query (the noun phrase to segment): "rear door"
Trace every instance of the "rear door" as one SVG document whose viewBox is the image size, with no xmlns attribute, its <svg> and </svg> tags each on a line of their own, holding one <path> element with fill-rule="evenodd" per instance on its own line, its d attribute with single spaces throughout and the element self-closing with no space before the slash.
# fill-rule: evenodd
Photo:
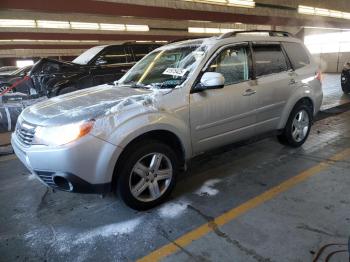
<svg viewBox="0 0 350 262">
<path fill-rule="evenodd" d="M 288 59 L 280 43 L 276 42 L 276 43 L 267 42 L 259 43 L 253 43 L 252 45 L 254 61 L 255 74 L 257 82 L 255 101 L 256 108 L 257 134 L 276 129 L 284 107 L 292 90 L 292 85 L 294 85 L 293 78 L 293 73 Z"/>
<path fill-rule="evenodd" d="M 294 80 L 296 88 L 303 83 L 301 82 L 308 83 L 315 81 L 319 82 L 314 78 L 314 80 L 311 80 L 316 73 L 318 68 L 311 64 L 310 57 L 305 48 L 301 43 L 291 42 L 283 42 L 282 44 L 287 55 L 291 63 L 293 69 L 291 75 L 295 78 L 292 78 L 292 83 Z M 301 81 L 303 80 L 309 80 L 311 81 Z"/>
</svg>

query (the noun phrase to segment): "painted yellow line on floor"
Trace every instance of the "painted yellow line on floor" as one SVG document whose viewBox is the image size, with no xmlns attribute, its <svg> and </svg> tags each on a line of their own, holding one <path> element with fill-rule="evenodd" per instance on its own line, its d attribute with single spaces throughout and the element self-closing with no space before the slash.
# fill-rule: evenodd
<svg viewBox="0 0 350 262">
<path fill-rule="evenodd" d="M 0 162 L 8 161 L 12 160 L 17 159 L 16 155 L 12 154 L 11 155 L 1 156 L 0 158 Z"/>
<path fill-rule="evenodd" d="M 337 161 L 341 161 L 350 156 L 350 147 L 322 162 L 287 180 L 256 197 L 240 205 L 217 217 L 211 222 L 204 224 L 175 240 L 174 243 L 169 243 L 138 260 L 138 262 L 158 261 L 178 251 L 180 247 L 184 247 L 190 244 L 194 241 L 197 240 L 213 230 L 213 222 L 218 226 L 222 226 L 226 224 L 241 215 L 271 199 L 284 192 L 314 175 L 315 175 L 326 169 Z"/>
</svg>

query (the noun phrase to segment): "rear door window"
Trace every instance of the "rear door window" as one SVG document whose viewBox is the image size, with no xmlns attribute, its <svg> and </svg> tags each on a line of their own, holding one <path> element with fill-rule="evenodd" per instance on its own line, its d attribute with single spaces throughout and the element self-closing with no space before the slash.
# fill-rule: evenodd
<svg viewBox="0 0 350 262">
<path fill-rule="evenodd" d="M 295 70 L 303 67 L 311 63 L 308 55 L 304 48 L 301 44 L 297 43 L 288 42 L 284 42 L 283 45 L 286 52 L 291 62 L 293 67 Z"/>
<path fill-rule="evenodd" d="M 280 45 L 281 44 L 253 44 L 253 49 L 255 57 L 255 68 L 256 78 L 261 76 L 274 74 L 282 72 L 289 70 L 288 64 L 285 56 Z"/>
<path fill-rule="evenodd" d="M 134 59 L 136 62 L 143 58 L 146 55 L 152 51 L 156 48 L 156 46 L 150 45 L 136 45 L 131 47 L 132 51 L 133 49 Z"/>
<path fill-rule="evenodd" d="M 115 47 L 111 47 L 105 50 L 96 60 L 97 64 L 118 64 L 127 63 L 127 55 L 123 46 L 117 46 Z"/>
</svg>

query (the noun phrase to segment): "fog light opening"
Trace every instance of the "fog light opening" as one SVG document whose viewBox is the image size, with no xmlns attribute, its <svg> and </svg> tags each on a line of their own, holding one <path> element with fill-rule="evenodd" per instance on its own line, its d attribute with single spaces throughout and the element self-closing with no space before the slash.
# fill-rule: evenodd
<svg viewBox="0 0 350 262">
<path fill-rule="evenodd" d="M 68 191 L 72 191 L 73 190 L 73 186 L 66 178 L 59 176 L 55 176 L 53 179 L 53 181 L 60 189 Z"/>
</svg>

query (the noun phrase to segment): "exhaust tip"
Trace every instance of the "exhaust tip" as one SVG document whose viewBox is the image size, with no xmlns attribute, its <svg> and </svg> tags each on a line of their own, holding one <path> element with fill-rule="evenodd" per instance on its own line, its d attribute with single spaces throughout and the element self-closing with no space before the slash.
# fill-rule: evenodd
<svg viewBox="0 0 350 262">
<path fill-rule="evenodd" d="M 56 186 L 63 190 L 68 191 L 73 191 L 73 186 L 66 178 L 59 176 L 54 176 L 53 178 L 53 182 L 54 182 Z"/>
</svg>

